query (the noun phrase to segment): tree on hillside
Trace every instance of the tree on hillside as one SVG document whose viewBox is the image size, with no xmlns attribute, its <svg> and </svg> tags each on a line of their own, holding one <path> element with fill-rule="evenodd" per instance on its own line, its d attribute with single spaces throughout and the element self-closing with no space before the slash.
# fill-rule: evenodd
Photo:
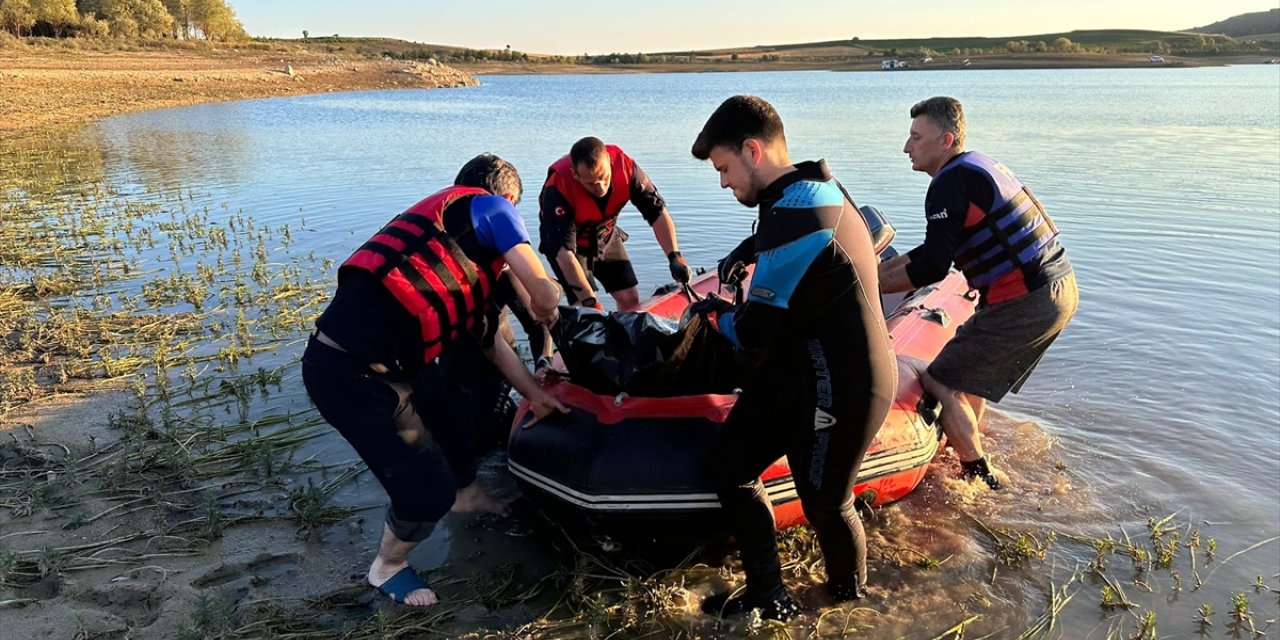
<svg viewBox="0 0 1280 640">
<path fill-rule="evenodd" d="M 80 22 L 80 16 L 76 9 L 75 0 L 31 0 L 37 21 L 48 24 L 53 30 L 56 37 L 62 37 L 67 28 L 77 26 Z"/>
<path fill-rule="evenodd" d="M 174 20 L 159 0 L 103 0 L 101 12 L 111 27 L 112 34 L 127 37 L 159 37 L 172 33 Z"/>
<path fill-rule="evenodd" d="M 1074 52 L 1079 50 L 1079 46 L 1066 37 L 1060 37 L 1055 39 L 1052 45 L 1053 51 L 1066 52 Z"/>
<path fill-rule="evenodd" d="M 242 25 L 226 0 L 190 0 L 191 18 L 195 27 L 201 31 L 206 39 L 213 40 L 225 40 L 229 41 L 244 40 L 248 37 Z"/>
<path fill-rule="evenodd" d="M 28 30 L 36 23 L 36 14 L 29 0 L 0 0 L 0 28 L 19 36 L 23 35 L 24 30 Z"/>
<path fill-rule="evenodd" d="M 162 4 L 174 20 L 173 36 L 176 38 L 191 39 L 192 25 L 191 0 L 162 0 Z"/>
<path fill-rule="evenodd" d="M 75 0 L 76 8 L 79 13 L 83 15 L 86 14 L 92 16 L 96 16 L 100 13 L 103 2 L 103 0 Z"/>
</svg>

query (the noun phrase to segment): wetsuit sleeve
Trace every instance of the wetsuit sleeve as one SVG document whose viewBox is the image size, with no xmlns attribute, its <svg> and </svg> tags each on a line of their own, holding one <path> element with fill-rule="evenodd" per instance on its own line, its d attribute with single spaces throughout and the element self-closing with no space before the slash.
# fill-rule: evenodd
<svg viewBox="0 0 1280 640">
<path fill-rule="evenodd" d="M 931 185 L 926 196 L 925 209 L 927 223 L 924 243 L 909 252 L 910 261 L 906 268 L 906 273 L 913 286 L 920 287 L 940 281 L 947 275 L 963 235 L 965 221 L 971 202 L 963 181 L 963 169 L 956 168 L 943 173 Z"/>
<path fill-rule="evenodd" d="M 630 200 L 649 224 L 653 225 L 665 209 L 665 202 L 648 176 L 639 165 L 634 165 L 630 187 Z"/>
<path fill-rule="evenodd" d="M 575 248 L 576 236 L 576 226 L 574 222 L 574 212 L 567 199 L 554 186 L 548 185 L 543 188 L 539 198 L 539 225 L 540 237 L 539 252 L 548 256 L 554 256 L 562 249 L 572 252 Z"/>
<path fill-rule="evenodd" d="M 721 313 L 717 325 L 723 335 L 739 348 L 756 349 L 767 346 L 787 327 L 808 319 L 790 306 L 792 296 L 814 261 L 826 251 L 831 244 L 834 232 L 830 228 L 815 231 L 775 248 L 759 253 L 747 300 L 732 311 Z"/>
<path fill-rule="evenodd" d="M 530 242 L 530 238 L 518 211 L 507 199 L 495 195 L 484 195 L 473 198 L 471 202 L 471 219 L 479 244 L 500 254 L 504 254 L 518 244 Z"/>
</svg>

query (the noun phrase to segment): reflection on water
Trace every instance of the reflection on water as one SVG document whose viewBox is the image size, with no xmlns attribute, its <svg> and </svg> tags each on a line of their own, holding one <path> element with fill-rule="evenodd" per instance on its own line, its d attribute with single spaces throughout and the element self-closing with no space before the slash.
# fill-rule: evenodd
<svg viewBox="0 0 1280 640">
<path fill-rule="evenodd" d="M 911 103 L 930 95 L 953 94 L 967 104 L 971 145 L 1004 161 L 1032 187 L 1057 221 L 1082 285 L 1081 312 L 1025 388 L 989 419 L 990 447 L 1013 481 L 1003 493 L 979 492 L 954 480 L 954 461 L 944 456 L 916 494 L 879 512 L 870 525 L 873 595 L 863 609 L 844 609 L 847 624 L 874 637 L 935 637 L 971 617 L 966 637 L 1015 637 L 1039 618 L 1059 590 L 1074 596 L 1056 619 L 1057 638 L 1132 636 L 1138 616 L 1121 608 L 1099 608 L 1107 584 L 1088 571 L 1102 539 L 1129 549 L 1167 543 L 1172 534 L 1153 535 L 1147 523 L 1176 513 L 1178 562 L 1158 570 L 1122 553 L 1107 557 L 1137 610 L 1158 613 L 1161 637 L 1188 637 L 1196 609 L 1207 602 L 1225 618 L 1231 595 L 1248 591 L 1259 619 L 1276 617 L 1275 596 L 1249 589 L 1255 577 L 1280 587 L 1280 544 L 1268 544 L 1225 562 L 1233 554 L 1280 533 L 1280 284 L 1280 157 L 1280 90 L 1272 68 L 860 73 L 677 74 L 649 76 L 486 77 L 484 86 L 462 90 L 339 94 L 201 106 L 118 117 L 105 121 L 36 165 L 4 167 L 47 194 L 106 182 L 136 195 L 177 191 L 216 220 L 241 213 L 268 226 L 292 225 L 299 249 L 338 262 L 388 218 L 451 180 L 460 163 L 482 150 L 498 153 L 521 167 L 527 192 L 520 208 L 536 237 L 536 193 L 546 166 L 583 135 L 597 135 L 626 149 L 649 172 L 675 215 L 683 252 L 693 264 L 709 266 L 750 229 L 751 214 L 718 189 L 714 171 L 688 154 L 694 134 L 719 101 L 734 93 L 759 93 L 779 107 L 795 159 L 824 157 L 860 204 L 876 204 L 894 220 L 902 250 L 923 236 L 921 205 L 928 177 L 912 173 L 901 151 Z M 540 568 L 557 552 L 536 535 L 513 544 L 460 518 L 439 531 L 423 563 L 467 565 L 478 550 Z M 642 289 L 664 283 L 667 268 L 638 214 L 623 213 Z M 336 496 L 347 505 L 379 504 L 382 493 L 367 474 Z M 352 455 L 337 436 L 313 443 L 305 454 L 336 462 Z M 486 477 L 513 491 L 499 463 L 490 463 Z M 692 601 L 681 621 L 706 630 Z M 309 410 L 305 396 L 294 394 L 287 408 Z M 518 624 L 532 618 L 513 613 L 494 624 Z M 700 594 L 710 584 L 702 573 L 690 588 Z M 372 553 L 375 531 L 367 526 L 363 545 Z M 1219 550 L 1211 563 L 1205 551 L 1211 536 Z M 296 371 L 288 370 L 284 384 L 297 386 Z"/>
</svg>

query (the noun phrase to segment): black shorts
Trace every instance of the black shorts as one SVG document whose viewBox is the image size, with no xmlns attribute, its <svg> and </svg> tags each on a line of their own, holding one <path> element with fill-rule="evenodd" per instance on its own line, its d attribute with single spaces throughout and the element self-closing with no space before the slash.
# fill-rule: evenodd
<svg viewBox="0 0 1280 640">
<path fill-rule="evenodd" d="M 609 243 L 601 257 L 592 262 L 592 268 L 588 268 L 587 257 L 580 254 L 574 254 L 589 283 L 595 288 L 602 287 L 607 294 L 637 286 L 638 281 L 623 242 L 620 240 Z M 575 304 L 578 300 L 554 256 L 548 256 L 548 261 L 570 304 Z"/>
</svg>

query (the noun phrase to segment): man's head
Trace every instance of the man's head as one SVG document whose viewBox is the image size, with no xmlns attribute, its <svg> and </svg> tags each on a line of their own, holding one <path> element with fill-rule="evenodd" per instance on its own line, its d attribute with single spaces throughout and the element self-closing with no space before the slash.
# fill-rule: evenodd
<svg viewBox="0 0 1280 640">
<path fill-rule="evenodd" d="M 611 183 L 612 176 L 609 155 L 604 143 L 600 139 L 593 137 L 585 137 L 576 142 L 571 148 L 570 153 L 573 175 L 589 193 L 596 197 L 601 197 L 608 193 Z"/>
<path fill-rule="evenodd" d="M 764 189 L 774 180 L 781 171 L 790 169 L 783 124 L 776 110 L 765 100 L 756 96 L 738 95 L 725 100 L 709 118 L 693 144 L 692 155 L 701 160 L 710 160 L 720 175 L 720 188 L 730 188 L 738 201 L 748 207 L 756 206 Z"/>
<path fill-rule="evenodd" d="M 507 199 L 513 204 L 519 204 L 523 190 L 521 179 L 515 167 L 510 163 L 493 154 L 485 153 L 472 158 L 461 168 L 455 179 L 454 185 L 480 188 Z"/>
<path fill-rule="evenodd" d="M 921 171 L 933 176 L 953 157 L 964 151 L 966 125 L 962 107 L 956 99 L 949 97 L 933 97 L 915 104 L 910 111 L 912 122 L 908 139 L 903 150 L 911 157 L 913 170 Z"/>
</svg>

